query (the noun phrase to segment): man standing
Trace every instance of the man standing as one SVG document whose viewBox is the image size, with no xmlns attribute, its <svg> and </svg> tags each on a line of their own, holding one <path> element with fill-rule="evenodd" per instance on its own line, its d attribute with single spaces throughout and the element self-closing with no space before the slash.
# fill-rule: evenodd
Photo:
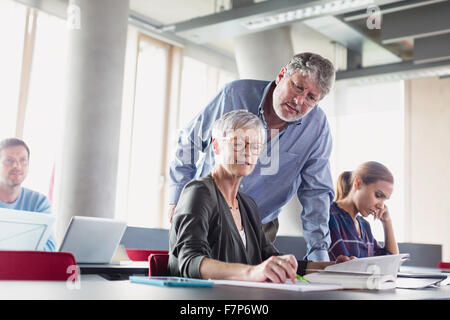
<svg viewBox="0 0 450 320">
<path fill-rule="evenodd" d="M 26 144 L 21 139 L 11 138 L 0 141 L 0 207 L 4 208 L 45 213 L 51 213 L 50 204 L 46 196 L 35 191 L 22 187 L 21 185 L 27 176 L 28 172 L 30 151 Z M 54 251 L 56 243 L 52 233 L 44 248 L 45 251 Z"/>
<path fill-rule="evenodd" d="M 335 78 L 335 71 L 331 62 L 317 54 L 301 53 L 293 57 L 272 82 L 255 80 L 237 80 L 226 85 L 222 90 L 184 129 L 179 137 L 175 157 L 170 168 L 170 200 L 169 214 L 171 219 L 180 194 L 185 184 L 191 180 L 209 174 L 214 163 L 211 147 L 211 127 L 214 121 L 231 110 L 245 109 L 259 116 L 267 130 L 268 143 L 266 152 L 261 156 L 252 174 L 242 179 L 239 191 L 251 196 L 257 204 L 264 230 L 269 239 L 274 242 L 278 228 L 278 216 L 282 207 L 297 193 L 299 200 L 303 207 L 301 215 L 303 234 L 307 244 L 307 259 L 314 261 L 328 261 L 328 250 L 330 239 L 328 224 L 329 216 L 329 207 L 334 195 L 329 163 L 332 146 L 330 130 L 326 117 L 322 109 L 317 106 L 318 102 L 329 93 Z"/>
</svg>

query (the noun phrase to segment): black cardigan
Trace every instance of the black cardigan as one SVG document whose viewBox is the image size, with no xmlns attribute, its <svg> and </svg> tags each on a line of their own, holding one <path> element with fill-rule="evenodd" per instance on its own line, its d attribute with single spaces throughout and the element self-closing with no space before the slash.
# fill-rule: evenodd
<svg viewBox="0 0 450 320">
<path fill-rule="evenodd" d="M 204 257 L 230 263 L 241 263 L 251 265 L 259 264 L 271 256 L 281 254 L 266 237 L 262 229 L 257 207 L 255 202 L 249 196 L 238 192 L 237 197 L 246 239 L 246 249 L 244 246 L 226 201 L 210 175 L 187 184 L 182 192 L 176 208 L 169 236 L 169 255 L 168 271 L 170 275 L 194 278 L 200 278 L 200 263 Z M 298 273 L 304 274 L 307 262 L 299 261 Z"/>
</svg>

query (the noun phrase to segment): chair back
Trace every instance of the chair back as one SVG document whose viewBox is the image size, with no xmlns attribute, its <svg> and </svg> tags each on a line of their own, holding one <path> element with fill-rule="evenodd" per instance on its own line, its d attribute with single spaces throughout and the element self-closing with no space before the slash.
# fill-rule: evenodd
<svg viewBox="0 0 450 320">
<path fill-rule="evenodd" d="M 127 247 L 126 252 L 131 261 L 148 261 L 149 256 L 152 254 L 168 254 L 168 250 L 163 250 L 143 249 L 128 249 Z"/>
<path fill-rule="evenodd" d="M 166 254 L 151 254 L 148 259 L 149 263 L 149 277 L 156 276 L 164 276 L 168 275 L 167 267 L 168 267 L 169 254 L 168 253 Z"/>
<path fill-rule="evenodd" d="M 401 253 L 409 253 L 411 258 L 401 265 L 404 266 L 411 266 L 431 268 L 436 268 L 438 262 L 442 260 L 442 245 L 433 244 L 413 243 L 398 243 L 399 251 Z"/>
<path fill-rule="evenodd" d="M 0 280 L 32 280 L 55 281 L 64 281 L 71 280 L 73 281 L 78 279 L 78 268 L 73 254 L 69 252 L 55 252 L 33 251 L 10 251 L 2 250 L 0 253 Z"/>
</svg>

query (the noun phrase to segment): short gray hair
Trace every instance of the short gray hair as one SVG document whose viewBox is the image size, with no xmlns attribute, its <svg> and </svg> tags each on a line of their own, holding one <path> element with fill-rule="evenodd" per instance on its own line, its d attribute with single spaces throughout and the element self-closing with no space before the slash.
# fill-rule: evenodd
<svg viewBox="0 0 450 320">
<path fill-rule="evenodd" d="M 321 91 L 321 98 L 327 95 L 331 89 L 335 80 L 335 69 L 332 63 L 327 59 L 317 54 L 306 52 L 295 55 L 285 67 L 286 69 L 286 73 L 285 75 L 289 76 L 296 72 L 301 72 L 304 76 L 308 76 L 316 82 L 318 86 Z"/>
<path fill-rule="evenodd" d="M 264 126 L 262 122 L 259 117 L 252 113 L 246 110 L 235 110 L 229 112 L 225 114 L 220 118 L 215 121 L 212 127 L 212 138 L 222 138 L 227 136 L 227 134 L 235 130 L 249 128 L 258 130 L 260 134 L 262 142 L 266 143 L 266 131 Z"/>
</svg>

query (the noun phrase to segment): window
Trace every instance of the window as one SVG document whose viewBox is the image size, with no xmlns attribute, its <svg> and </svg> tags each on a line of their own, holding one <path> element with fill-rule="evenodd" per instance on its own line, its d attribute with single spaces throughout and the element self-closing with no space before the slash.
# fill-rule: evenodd
<svg viewBox="0 0 450 320">
<path fill-rule="evenodd" d="M 31 153 L 29 174 L 24 185 L 45 194 L 48 193 L 55 157 L 60 120 L 58 112 L 61 108 L 66 54 L 66 32 L 65 21 L 30 8 L 18 4 L 12 1 L 1 1 L 0 6 L 0 33 L 2 34 L 0 68 L 0 85 L 2 89 L 2 102 L 0 122 L 0 139 L 15 136 L 24 139 L 30 148 Z"/>
<path fill-rule="evenodd" d="M 138 52 L 133 54 L 133 47 L 129 46 L 127 59 L 136 54 L 136 67 L 134 100 L 131 112 L 124 108 L 122 131 L 121 154 L 119 164 L 118 187 L 116 209 L 118 218 L 126 220 L 129 225 L 144 227 L 169 227 L 166 215 L 168 182 L 165 177 L 172 154 L 178 132 L 176 126 L 183 126 L 200 111 L 225 83 L 234 79 L 231 74 L 188 57 L 183 57 L 180 49 L 139 33 L 131 28 L 129 32 L 129 41 L 138 41 Z M 129 154 L 127 159 L 123 154 Z"/>
<path fill-rule="evenodd" d="M 0 119 L 0 140 L 15 136 L 16 130 L 16 125 L 21 69 L 24 42 L 25 23 L 27 12 L 27 8 L 13 1 L 7 1 L 0 1 L 0 50 L 1 54 L 0 65 L 0 86 L 2 94 L 2 101 L 0 107 L 1 116 Z"/>
<path fill-rule="evenodd" d="M 183 65 L 181 89 L 181 95 L 179 113 L 178 123 L 180 127 L 184 127 L 197 113 L 201 111 L 226 83 L 236 79 L 234 75 L 228 72 L 221 70 L 189 57 L 185 56 L 183 60 Z"/>
<path fill-rule="evenodd" d="M 118 216 L 126 219 L 129 225 L 145 227 L 157 227 L 161 225 L 161 214 L 162 184 L 164 176 L 162 174 L 162 156 L 164 148 L 165 117 L 167 110 L 167 105 L 170 46 L 166 44 L 143 35 L 139 39 L 139 49 L 137 61 L 135 93 L 130 139 L 129 162 L 127 174 L 119 171 L 119 175 L 125 174 L 128 178 L 126 191 L 127 195 L 120 195 L 118 200 L 125 204 L 117 207 L 125 208 L 126 212 L 118 212 Z M 119 180 L 124 181 L 123 177 L 119 176 Z"/>
<path fill-rule="evenodd" d="M 59 139 L 61 135 L 61 112 L 64 101 L 66 61 L 67 55 L 67 30 L 65 20 L 44 13 L 39 11 L 37 22 L 29 89 L 25 117 L 23 139 L 29 145 L 31 153 L 30 164 L 30 174 L 25 182 L 26 186 L 42 193 L 47 194 L 49 190 L 50 181 L 56 158 L 57 147 L 61 145 Z"/>
<path fill-rule="evenodd" d="M 340 173 L 346 170 L 353 170 L 360 164 L 367 161 L 377 161 L 387 166 L 394 176 L 394 189 L 390 200 L 385 202 L 389 209 L 391 216 L 397 241 L 403 241 L 404 237 L 404 134 L 403 116 L 404 102 L 403 94 L 404 90 L 402 81 L 379 83 L 368 85 L 355 85 L 345 81 L 336 82 L 334 105 L 334 112 L 327 111 L 333 137 L 332 173 L 334 182 Z M 368 217 L 375 238 L 380 241 L 384 241 L 384 233 L 380 221 L 374 222 L 373 217 Z"/>
</svg>

